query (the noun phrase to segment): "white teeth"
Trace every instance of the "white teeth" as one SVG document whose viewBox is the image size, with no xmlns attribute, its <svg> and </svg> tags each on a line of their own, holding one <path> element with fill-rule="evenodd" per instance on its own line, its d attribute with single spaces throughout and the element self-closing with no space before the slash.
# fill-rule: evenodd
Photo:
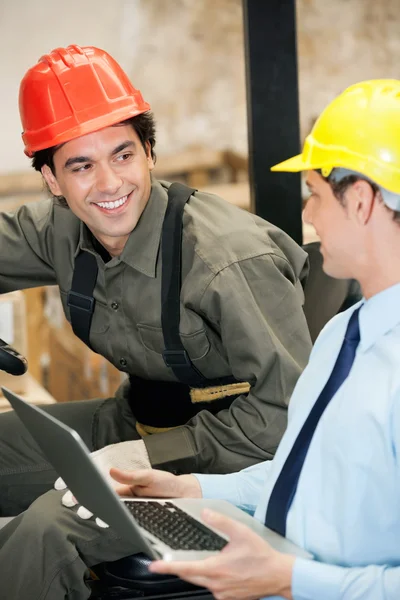
<svg viewBox="0 0 400 600">
<path fill-rule="evenodd" d="M 124 204 L 127 200 L 127 195 L 114 202 L 106 202 L 98 203 L 98 206 L 111 210 L 116 208 Z"/>
</svg>

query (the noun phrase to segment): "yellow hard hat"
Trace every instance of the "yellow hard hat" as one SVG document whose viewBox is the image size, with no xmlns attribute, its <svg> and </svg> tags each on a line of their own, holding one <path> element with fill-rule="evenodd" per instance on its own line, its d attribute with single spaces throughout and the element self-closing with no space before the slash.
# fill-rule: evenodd
<svg viewBox="0 0 400 600">
<path fill-rule="evenodd" d="M 272 167 L 271 171 L 281 171 L 294 172 L 321 169 L 323 177 L 328 177 L 334 167 L 342 167 L 362 174 L 386 189 L 396 194 L 400 194 L 400 80 L 382 79 L 361 82 L 348 88 L 328 105 L 317 120 L 310 134 L 306 139 L 302 153 Z"/>
</svg>

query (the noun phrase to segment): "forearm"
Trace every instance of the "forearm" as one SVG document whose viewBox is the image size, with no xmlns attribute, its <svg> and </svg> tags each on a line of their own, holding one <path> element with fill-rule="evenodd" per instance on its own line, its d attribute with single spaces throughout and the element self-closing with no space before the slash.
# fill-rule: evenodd
<svg viewBox="0 0 400 600">
<path fill-rule="evenodd" d="M 273 458 L 287 425 L 287 406 L 272 403 L 267 400 L 267 393 L 256 385 L 247 396 L 241 396 L 235 399 L 228 410 L 222 411 L 216 414 L 204 411 L 198 415 L 194 423 L 188 423 L 188 433 L 191 437 L 197 454 L 198 471 L 206 473 L 228 473 L 237 472 L 250 466 Z"/>
<path fill-rule="evenodd" d="M 200 483 L 196 477 L 196 476 L 190 474 L 186 475 L 182 475 L 178 476 L 178 481 L 180 492 L 180 497 L 187 498 L 203 498 L 202 489 Z"/>
<path fill-rule="evenodd" d="M 251 393 L 246 397 L 239 397 L 233 403 L 230 409 L 214 414 L 204 410 L 185 426 L 144 438 L 152 467 L 181 474 L 195 472 L 218 474 L 236 472 L 252 465 L 272 458 L 287 425 L 287 407 L 270 405 Z"/>
<path fill-rule="evenodd" d="M 152 465 L 158 468 L 179 472 L 224 473 L 236 472 L 253 464 L 273 458 L 275 452 L 287 425 L 287 407 L 294 387 L 307 361 L 311 344 L 297 288 L 286 273 L 286 267 L 282 266 L 282 273 L 270 256 L 263 256 L 226 268 L 214 278 L 204 293 L 197 308 L 198 312 L 219 333 L 232 375 L 239 381 L 248 381 L 252 386 L 248 395 L 235 398 L 230 407 L 215 414 L 204 410 L 183 427 L 148 437 L 145 441 Z M 205 358 L 203 374 L 207 374 L 207 362 Z M 268 281 L 267 292 L 265 286 L 258 283 Z M 200 360 L 197 367 L 203 368 Z"/>
<path fill-rule="evenodd" d="M 372 565 L 360 568 L 346 568 L 297 558 L 295 562 L 293 571 L 292 588 L 293 600 L 341 600 L 397 600 L 400 596 L 400 567 L 376 566 Z"/>
<path fill-rule="evenodd" d="M 202 497 L 210 499 L 224 499 L 254 515 L 254 513 L 259 500 L 260 494 L 273 461 L 264 461 L 236 473 L 221 475 L 194 474 L 200 485 L 202 493 Z"/>
</svg>

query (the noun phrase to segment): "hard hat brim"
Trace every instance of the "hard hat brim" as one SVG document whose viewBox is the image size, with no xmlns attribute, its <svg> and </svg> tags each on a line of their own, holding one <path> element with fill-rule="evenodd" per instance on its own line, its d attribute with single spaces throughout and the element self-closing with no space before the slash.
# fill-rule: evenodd
<svg viewBox="0 0 400 600">
<path fill-rule="evenodd" d="M 117 124 L 151 110 L 150 105 L 145 101 L 139 111 L 134 107 L 123 107 L 122 110 L 117 110 L 108 114 L 101 115 L 97 118 L 75 125 L 55 136 L 51 129 L 46 139 L 41 131 L 40 133 L 41 139 L 38 143 L 29 132 L 22 133 L 22 138 L 25 144 L 24 152 L 28 157 L 32 158 L 36 152 L 45 149 L 63 144 L 73 140 Z"/>
<path fill-rule="evenodd" d="M 270 171 L 291 172 L 297 172 L 306 170 L 310 170 L 315 168 L 306 163 L 303 159 L 302 154 L 300 154 L 293 157 L 275 165 L 271 167 Z"/>
</svg>

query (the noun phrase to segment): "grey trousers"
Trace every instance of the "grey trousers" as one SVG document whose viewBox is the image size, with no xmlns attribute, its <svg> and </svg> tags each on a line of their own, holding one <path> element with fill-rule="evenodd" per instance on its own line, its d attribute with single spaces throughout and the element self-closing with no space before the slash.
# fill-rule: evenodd
<svg viewBox="0 0 400 600">
<path fill-rule="evenodd" d="M 100 529 L 92 520 L 84 521 L 76 515 L 76 510 L 66 508 L 61 505 L 62 492 L 51 491 L 57 475 L 43 456 L 40 450 L 13 412 L 0 415 L 0 516 L 19 515 L 0 530 L 0 600 L 82 600 L 89 597 L 89 590 L 85 583 L 88 573 L 88 567 L 102 562 L 115 560 L 139 551 L 132 544 L 118 538 L 111 529 Z M 138 438 L 135 427 L 135 420 L 125 400 L 112 398 L 107 400 L 84 401 L 50 405 L 45 410 L 78 431 L 90 450 L 95 450 L 109 444 Z"/>
<path fill-rule="evenodd" d="M 89 567 L 102 562 L 119 559 L 139 551 L 132 543 L 118 537 L 111 529 L 100 529 L 93 520 L 84 521 L 77 516 L 76 509 L 70 509 L 62 506 L 61 501 L 63 493 L 53 490 L 40 497 L 23 513 L 14 519 L 0 530 L 0 600 L 84 600 L 90 597 L 90 590 L 86 583 L 89 573 Z"/>
<path fill-rule="evenodd" d="M 52 488 L 57 476 L 54 471 L 29 433 L 14 412 L 0 413 L 0 517 L 14 516 L 25 510 L 35 499 Z M 110 444 L 139 438 L 135 428 L 135 421 L 126 399 L 122 397 L 103 400 L 96 400 L 62 403 L 41 407 L 47 412 L 78 431 L 89 450 L 93 451 Z"/>
</svg>

